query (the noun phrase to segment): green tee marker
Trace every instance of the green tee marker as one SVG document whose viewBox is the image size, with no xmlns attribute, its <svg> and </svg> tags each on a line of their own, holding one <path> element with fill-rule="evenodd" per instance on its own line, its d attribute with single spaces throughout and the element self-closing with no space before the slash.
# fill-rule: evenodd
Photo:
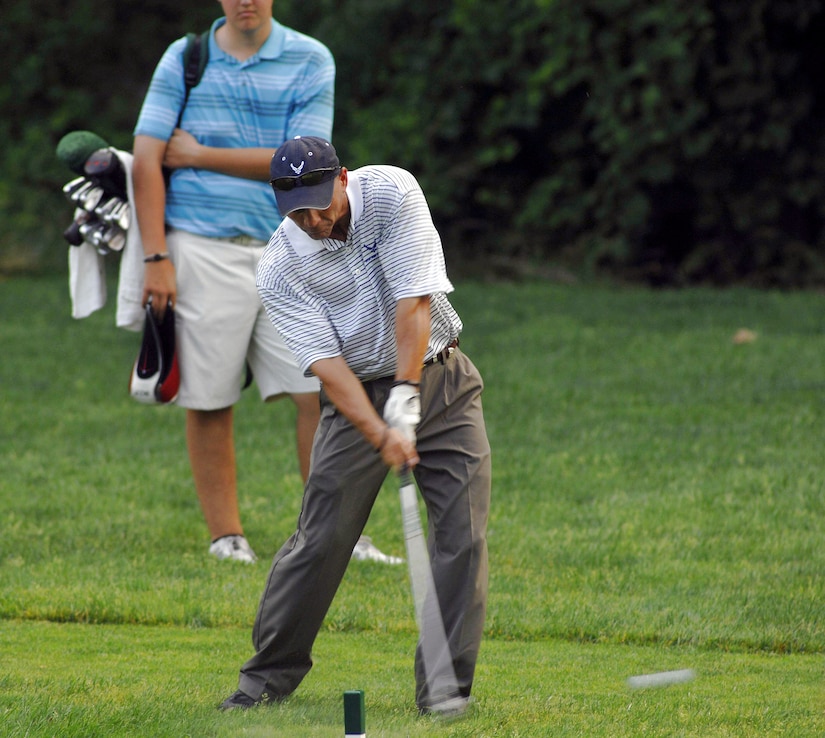
<svg viewBox="0 0 825 738">
<path fill-rule="evenodd" d="M 364 692 L 361 690 L 344 691 L 344 710 L 345 738 L 366 738 L 365 727 L 365 705 Z"/>
</svg>

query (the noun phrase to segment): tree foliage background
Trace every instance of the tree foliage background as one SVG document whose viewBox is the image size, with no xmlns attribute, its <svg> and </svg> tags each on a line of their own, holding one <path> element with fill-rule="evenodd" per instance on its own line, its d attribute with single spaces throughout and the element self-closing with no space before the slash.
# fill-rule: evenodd
<svg viewBox="0 0 825 738">
<path fill-rule="evenodd" d="M 465 0 L 304 0 L 300 3 L 275 1 L 274 13 L 281 22 L 325 41 L 337 60 L 335 141 L 347 166 L 393 162 L 419 176 L 443 236 L 452 272 L 491 273 L 518 265 L 550 266 L 660 285 L 696 283 L 807 286 L 825 284 L 825 144 L 824 135 L 825 11 L 820 0 Z M 118 147 L 131 148 L 131 132 L 154 66 L 167 44 L 187 31 L 204 29 L 221 11 L 217 3 L 83 0 L 7 0 L 0 36 L 8 71 L 0 83 L 0 135 L 0 270 L 64 265 L 67 246 L 60 236 L 72 213 L 59 188 L 71 175 L 53 154 L 58 140 L 70 130 L 91 129 Z"/>
</svg>

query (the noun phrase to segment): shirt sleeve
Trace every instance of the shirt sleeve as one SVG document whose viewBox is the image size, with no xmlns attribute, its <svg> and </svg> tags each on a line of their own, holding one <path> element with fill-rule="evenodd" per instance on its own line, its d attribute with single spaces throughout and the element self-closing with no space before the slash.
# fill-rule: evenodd
<svg viewBox="0 0 825 738">
<path fill-rule="evenodd" d="M 311 365 L 321 359 L 342 356 L 342 343 L 330 319 L 324 302 L 321 298 L 310 293 L 297 274 L 298 270 L 297 264 L 290 266 L 283 263 L 283 259 L 289 259 L 282 244 L 280 249 L 277 241 L 280 231 L 277 231 L 258 264 L 256 279 L 259 296 L 270 320 L 281 335 L 286 345 L 294 355 L 305 376 L 312 376 Z"/>
<path fill-rule="evenodd" d="M 181 38 L 171 44 L 161 58 L 154 72 L 134 130 L 134 135 L 147 135 L 165 141 L 170 138 L 174 130 L 185 95 L 182 55 L 187 39 Z"/>
<path fill-rule="evenodd" d="M 398 175 L 405 188 L 400 191 L 395 213 L 390 219 L 379 253 L 381 263 L 395 301 L 405 298 L 452 292 L 454 287 L 448 279 L 441 240 L 432 220 L 431 214 L 423 192 L 413 177 L 405 172 L 400 175 L 400 169 Z"/>
</svg>

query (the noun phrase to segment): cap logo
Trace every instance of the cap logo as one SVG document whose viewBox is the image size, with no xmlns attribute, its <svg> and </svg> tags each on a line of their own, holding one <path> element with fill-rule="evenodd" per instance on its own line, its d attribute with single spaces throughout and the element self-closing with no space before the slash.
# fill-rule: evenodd
<svg viewBox="0 0 825 738">
<path fill-rule="evenodd" d="M 305 163 L 303 160 L 297 168 L 296 166 L 291 163 L 290 162 L 290 167 L 296 175 L 300 175 L 304 167 Z"/>
</svg>

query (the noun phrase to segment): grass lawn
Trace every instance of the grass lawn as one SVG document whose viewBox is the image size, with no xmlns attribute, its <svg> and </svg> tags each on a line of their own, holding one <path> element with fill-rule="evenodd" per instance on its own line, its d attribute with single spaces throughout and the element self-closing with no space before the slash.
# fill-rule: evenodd
<svg viewBox="0 0 825 738">
<path fill-rule="evenodd" d="M 415 717 L 410 676 L 411 635 L 322 632 L 316 644 L 316 666 L 293 697 L 283 704 L 243 714 L 222 714 L 215 710 L 235 678 L 238 663 L 249 654 L 249 633 L 236 628 L 196 629 L 177 626 L 91 625 L 12 621 L 3 624 L 0 639 L 4 660 L 0 714 L 9 736 L 40 735 L 69 736 L 343 736 L 343 690 L 365 690 L 368 736 L 650 736 L 821 736 L 822 656 L 729 653 L 688 648 L 577 643 L 560 640 L 510 642 L 490 639 L 484 645 L 474 705 L 466 718 L 449 724 Z M 632 691 L 625 682 L 628 675 L 688 666 L 697 672 L 696 680 L 687 684 Z"/>
<path fill-rule="evenodd" d="M 494 456 L 490 604 L 472 711 L 465 719 L 446 724 L 415 716 L 411 664 L 416 630 L 405 566 L 351 565 L 315 646 L 315 667 L 296 694 L 282 705 L 241 715 L 217 713 L 215 706 L 235 688 L 238 668 L 250 654 L 250 628 L 270 557 L 295 526 L 301 493 L 291 430 L 294 416 L 288 403 L 260 404 L 254 388 L 245 392 L 236 414 L 242 514 L 249 539 L 263 561 L 252 567 L 214 561 L 188 471 L 181 409 L 142 406 L 127 397 L 126 384 L 140 337 L 114 328 L 113 305 L 81 322 L 70 319 L 65 277 L 18 278 L 0 283 L 0 521 L 0 734 L 14 736 L 330 736 L 343 734 L 342 691 L 365 689 L 368 736 L 824 736 L 825 723 L 825 492 L 822 473 L 825 409 L 825 296 L 811 293 L 694 290 L 657 292 L 590 285 L 459 283 L 453 299 L 466 324 L 461 344 L 486 377 L 485 410 Z M 389 479 L 366 529 L 384 551 L 404 555 L 396 485 Z M 630 675 L 692 667 L 696 680 L 664 688 L 632 691 L 625 682 Z M 731 340 L 740 327 L 754 331 L 756 339 L 740 345 Z"/>
</svg>

